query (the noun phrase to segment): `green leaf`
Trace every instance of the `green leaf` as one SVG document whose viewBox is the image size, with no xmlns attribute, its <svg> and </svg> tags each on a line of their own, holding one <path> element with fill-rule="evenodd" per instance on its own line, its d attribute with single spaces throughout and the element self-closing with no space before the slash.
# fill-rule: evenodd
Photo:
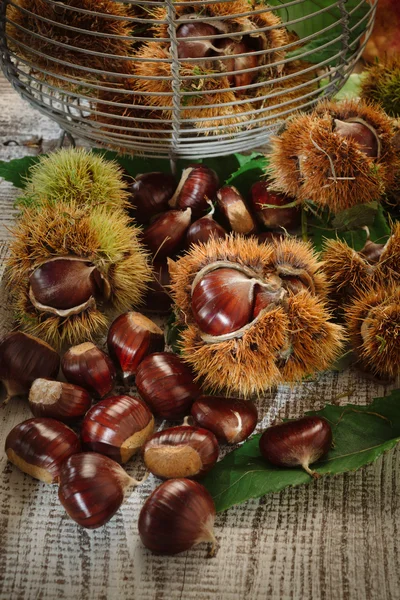
<svg viewBox="0 0 400 600">
<path fill-rule="evenodd" d="M 355 205 L 336 214 L 332 220 L 332 226 L 337 229 L 342 230 L 348 230 L 350 231 L 355 228 L 363 226 L 369 226 L 373 224 L 378 211 L 378 202 L 374 201 L 368 204 Z"/>
<path fill-rule="evenodd" d="M 313 465 L 313 469 L 322 476 L 327 475 L 334 475 L 356 470 L 374 461 L 386 451 L 394 447 L 400 440 L 400 390 L 395 390 L 390 396 L 376 399 L 368 406 L 347 405 L 341 406 L 328 405 L 320 411 L 309 411 L 307 415 L 318 415 L 328 420 L 332 427 L 334 442 L 334 446 L 324 458 Z M 301 468 L 281 468 L 275 467 L 262 458 L 258 448 L 261 435 L 256 435 L 225 457 L 213 469 L 202 481 L 213 497 L 218 512 L 225 510 L 234 505 L 291 487 L 309 483 L 314 480 Z"/>
<path fill-rule="evenodd" d="M 172 350 L 179 355 L 181 353 L 180 340 L 180 336 L 181 332 L 185 329 L 184 325 L 179 324 L 176 317 L 175 313 L 172 313 L 169 318 L 166 324 L 165 335 L 167 345 L 171 346 Z"/>
<path fill-rule="evenodd" d="M 343 87 L 335 96 L 335 100 L 354 99 L 359 98 L 361 86 L 362 74 L 358 73 L 352 73 Z"/>
<path fill-rule="evenodd" d="M 300 39 L 315 35 L 309 42 L 299 48 L 296 48 L 287 54 L 288 58 L 301 56 L 306 52 L 311 52 L 303 58 L 308 62 L 318 63 L 331 58 L 330 66 L 340 63 L 340 56 L 333 59 L 335 55 L 341 52 L 344 48 L 342 40 L 343 31 L 342 20 L 343 16 L 339 6 L 332 6 L 332 0 L 303 0 L 303 1 L 276 11 L 284 22 L 296 21 L 287 25 L 288 29 L 296 33 Z M 347 58 L 357 49 L 359 43 L 358 39 L 364 31 L 366 22 L 365 18 L 370 8 L 369 3 L 358 0 L 347 0 L 345 7 L 348 17 L 347 29 L 349 36 L 347 42 L 348 51 Z M 262 6 L 266 4 L 278 7 L 283 4 L 283 0 L 257 0 Z M 326 9 L 322 13 L 316 14 L 322 9 Z M 320 49 L 323 45 L 328 43 L 327 47 Z M 322 31 L 330 26 L 326 32 Z"/>
<path fill-rule="evenodd" d="M 235 186 L 244 197 L 247 196 L 252 185 L 256 182 L 266 177 L 266 168 L 268 165 L 268 157 L 261 155 L 258 157 L 249 161 L 244 164 L 226 180 L 226 184 Z"/>
<path fill-rule="evenodd" d="M 390 235 L 390 229 L 385 212 L 381 204 L 378 204 L 373 220 L 371 219 L 374 203 L 367 205 L 358 205 L 349 210 L 339 214 L 331 218 L 327 212 L 322 213 L 319 217 L 314 214 L 308 219 L 308 234 L 316 250 L 321 251 L 326 239 L 339 239 L 345 242 L 357 251 L 361 250 L 364 246 L 367 240 L 368 236 L 367 230 L 360 227 L 367 225 L 370 240 L 374 242 L 383 243 L 387 240 Z M 346 217 L 350 226 L 351 219 L 355 218 L 352 228 L 345 230 L 346 224 Z M 334 226 L 336 217 L 337 219 L 336 224 L 343 226 L 343 229 L 338 229 Z M 358 228 L 354 224 L 357 220 Z"/>
<path fill-rule="evenodd" d="M 25 180 L 29 173 L 30 167 L 40 161 L 41 155 L 38 156 L 27 156 L 19 159 L 15 159 L 8 162 L 4 161 L 0 161 L 0 177 L 1 177 L 10 182 L 17 188 L 25 188 Z"/>
</svg>

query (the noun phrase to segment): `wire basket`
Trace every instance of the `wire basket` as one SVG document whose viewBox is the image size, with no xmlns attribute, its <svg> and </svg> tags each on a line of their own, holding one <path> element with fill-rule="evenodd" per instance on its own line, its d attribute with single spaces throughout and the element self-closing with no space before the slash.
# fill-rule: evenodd
<svg viewBox="0 0 400 600">
<path fill-rule="evenodd" d="M 0 63 L 5 74 L 19 94 L 43 113 L 58 122 L 64 130 L 95 145 L 151 157 L 192 159 L 247 151 L 265 145 L 270 137 L 293 111 L 310 109 L 322 96 L 331 96 L 342 87 L 360 56 L 373 26 L 377 0 L 267 0 L 208 0 L 195 2 L 110 0 L 3 0 L 0 10 Z"/>
</svg>

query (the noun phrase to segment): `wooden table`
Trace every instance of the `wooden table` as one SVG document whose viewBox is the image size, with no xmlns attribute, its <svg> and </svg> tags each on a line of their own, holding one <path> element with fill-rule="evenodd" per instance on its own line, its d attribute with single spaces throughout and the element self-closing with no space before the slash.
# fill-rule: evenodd
<svg viewBox="0 0 400 600">
<path fill-rule="evenodd" d="M 249 502 L 217 516 L 216 533 L 220 546 L 215 558 L 208 558 L 205 544 L 173 558 L 154 556 L 142 547 L 137 530 L 137 521 L 140 508 L 156 483 L 153 477 L 136 489 L 111 522 L 99 530 L 89 531 L 81 528 L 68 518 L 58 502 L 56 487 L 40 483 L 23 474 L 7 462 L 4 453 L 0 453 L 0 598 L 6 600 L 61 600 L 66 598 L 77 600 L 192 600 L 310 600 L 392 600 L 400 598 L 400 558 L 399 553 L 400 501 L 398 476 L 400 471 L 400 448 L 388 453 L 374 464 L 355 473 L 325 479 Z M 292 390 L 283 386 L 259 403 L 263 428 L 275 416 L 301 416 L 305 410 L 319 408 L 328 402 L 365 404 L 388 391 L 384 386 L 373 384 L 358 374 L 346 372 L 341 374 L 325 374 Z M 59 135 L 58 127 L 29 107 L 0 76 L 0 159 L 9 159 L 37 153 L 55 146 Z M 18 192 L 8 182 L 0 181 L 0 276 L 4 268 L 11 225 L 15 214 L 12 203 Z M 1 445 L 13 426 L 31 415 L 25 402 L 16 400 L 1 410 Z M 0 333 L 11 328 L 11 313 L 3 295 L 0 305 Z M 140 474 L 142 468 L 137 460 L 129 467 L 131 473 Z"/>
</svg>

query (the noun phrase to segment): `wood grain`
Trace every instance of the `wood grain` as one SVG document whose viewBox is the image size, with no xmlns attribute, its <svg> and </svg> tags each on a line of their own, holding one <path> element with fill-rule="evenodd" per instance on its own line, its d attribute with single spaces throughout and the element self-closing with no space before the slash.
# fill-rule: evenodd
<svg viewBox="0 0 400 600">
<path fill-rule="evenodd" d="M 67 517 L 58 501 L 56 487 L 36 482 L 7 463 L 4 453 L 0 453 L 0 598 L 6 600 L 53 600 L 57 599 L 96 600 L 259 600 L 396 600 L 400 598 L 400 563 L 399 549 L 400 497 L 399 491 L 400 452 L 397 448 L 372 465 L 356 473 L 323 479 L 300 488 L 291 489 L 256 500 L 218 515 L 216 522 L 216 532 L 220 545 L 217 555 L 210 559 L 204 545 L 175 557 L 155 557 L 141 545 L 137 531 L 137 519 L 142 504 L 156 484 L 153 476 L 134 491 L 111 522 L 99 530 L 87 531 L 79 527 Z M 328 373 L 293 389 L 283 386 L 260 401 L 261 429 L 277 417 L 299 416 L 306 410 L 320 408 L 327 402 L 364 404 L 389 391 L 383 386 L 372 383 L 353 371 L 340 374 Z M 0 159 L 24 156 L 56 145 L 59 132 L 58 127 L 34 111 L 13 92 L 8 84 L 0 76 Z M 0 275 L 3 269 L 10 235 L 8 229 L 15 216 L 13 201 L 18 192 L 4 181 L 0 183 Z M 24 400 L 15 400 L 0 411 L 1 427 L 1 445 L 13 426 L 31 415 Z M 3 286 L 0 290 L 0 332 L 12 328 L 11 307 Z M 144 471 L 139 458 L 129 464 L 129 471 L 139 477 Z M 22 145 L 35 136 L 43 140 L 35 147 Z M 21 145 L 3 145 L 11 139 Z"/>
</svg>

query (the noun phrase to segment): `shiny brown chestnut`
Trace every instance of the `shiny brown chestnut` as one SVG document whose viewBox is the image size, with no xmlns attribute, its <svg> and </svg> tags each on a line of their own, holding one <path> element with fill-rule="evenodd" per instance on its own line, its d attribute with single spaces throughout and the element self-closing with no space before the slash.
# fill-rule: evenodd
<svg viewBox="0 0 400 600">
<path fill-rule="evenodd" d="M 249 54 L 254 50 L 243 40 L 239 41 L 235 39 L 226 38 L 219 41 L 218 48 L 224 53 L 220 55 L 220 61 L 223 71 L 228 72 L 227 77 L 231 86 L 242 88 L 235 91 L 237 95 L 248 93 L 247 87 L 253 82 L 258 75 L 258 71 L 256 69 L 258 65 L 258 55 Z M 247 69 L 255 69 L 250 71 Z"/>
<path fill-rule="evenodd" d="M 102 398 L 112 390 L 116 374 L 115 368 L 110 358 L 102 351 L 90 342 L 86 342 L 79 345 L 71 347 L 64 355 L 61 362 L 61 367 L 65 377 L 69 383 L 81 386 L 97 398 Z"/>
<path fill-rule="evenodd" d="M 172 479 L 164 482 L 157 488 L 146 501 L 140 513 L 138 524 L 139 534 L 144 546 L 155 553 L 164 554 L 175 554 L 185 551 L 202 542 L 210 542 L 215 549 L 216 541 L 213 530 L 216 510 L 213 500 L 206 488 L 197 482 L 187 479 Z"/>
<path fill-rule="evenodd" d="M 157 217 L 150 226 L 145 229 L 142 236 L 142 240 L 144 244 L 150 251 L 154 258 L 158 261 L 164 260 L 168 257 L 173 256 L 179 249 L 185 237 L 188 228 L 191 222 L 191 208 L 184 210 L 171 210 Z"/>
<path fill-rule="evenodd" d="M 193 220 L 201 217 L 207 210 L 209 205 L 208 202 L 213 200 L 218 189 L 219 185 L 219 180 L 217 175 L 214 170 L 202 165 L 194 165 L 184 170 L 176 191 L 170 202 L 170 206 L 183 210 L 191 207 Z"/>
<path fill-rule="evenodd" d="M 145 356 L 151 353 L 164 350 L 164 335 L 162 330 L 151 320 L 138 312 L 131 311 L 121 315 L 114 321 L 110 327 L 107 338 L 107 343 L 109 354 L 114 363 L 121 372 L 123 381 L 128 382 L 131 378 L 135 376 L 138 366 Z"/>
<path fill-rule="evenodd" d="M 45 377 L 54 378 L 58 375 L 60 364 L 60 356 L 52 347 L 43 341 L 37 338 L 19 331 L 6 334 L 0 342 L 0 380 L 4 386 L 7 395 L 4 402 L 15 396 L 27 393 L 33 381 L 40 377 Z"/>
<path fill-rule="evenodd" d="M 186 366 L 177 354 L 163 352 L 149 355 L 139 365 L 136 377 L 136 385 L 139 393 L 156 416 L 167 419 L 174 420 L 182 418 L 188 413 L 193 402 L 201 393 L 201 388 L 194 380 L 193 374 L 188 366 Z"/>
<path fill-rule="evenodd" d="M 17 425 L 11 430 L 6 439 L 5 448 L 8 459 L 22 471 L 46 483 L 54 483 L 58 479 L 62 465 L 70 456 L 81 451 L 80 441 L 75 432 L 64 424 L 54 419 L 44 418 L 31 418 Z"/>
<path fill-rule="evenodd" d="M 243 441 L 248 438 L 255 429 L 258 419 L 258 414 L 257 409 L 253 402 L 235 398 L 206 396 L 201 396 L 192 404 L 191 414 L 194 420 L 195 424 L 208 430 L 214 433 L 217 438 L 222 441 L 229 444 L 235 444 Z"/>
<path fill-rule="evenodd" d="M 258 181 L 251 188 L 249 201 L 254 213 L 261 224 L 268 228 L 275 229 L 280 227 L 290 230 L 294 230 L 300 226 L 301 212 L 299 206 L 291 206 L 284 208 L 287 204 L 291 204 L 296 201 L 289 196 L 270 190 L 270 183 L 267 181 Z M 268 207 L 267 205 L 272 205 L 278 208 Z"/>
<path fill-rule="evenodd" d="M 254 280 L 239 270 L 233 268 L 221 267 L 209 272 L 194 280 L 192 291 L 192 309 L 193 317 L 203 333 L 215 336 L 223 335 L 236 331 L 252 321 L 252 314 L 254 299 Z"/>
<path fill-rule="evenodd" d="M 368 156 L 375 159 L 379 157 L 381 151 L 379 138 L 375 130 L 368 123 L 361 119 L 357 118 L 344 121 L 334 118 L 334 132 L 339 136 L 345 139 L 351 139 L 357 142 L 361 148 L 362 152 Z"/>
<path fill-rule="evenodd" d="M 80 525 L 86 528 L 93 529 L 100 527 L 109 521 L 120 507 L 124 500 L 124 494 L 128 488 L 139 483 L 135 479 L 131 478 L 119 464 L 107 457 L 93 452 L 74 454 L 63 463 L 60 471 L 58 496 L 61 503 L 70 517 Z"/>
<path fill-rule="evenodd" d="M 63 422 L 70 422 L 84 416 L 91 406 L 92 400 L 90 395 L 84 388 L 68 383 L 41 378 L 37 378 L 33 383 L 30 389 L 29 396 L 29 405 L 32 412 L 35 417 L 45 417 L 57 419 Z"/>
<path fill-rule="evenodd" d="M 147 469 L 156 476 L 167 479 L 176 478 L 199 478 L 206 474 L 215 464 L 218 458 L 219 450 L 217 439 L 212 432 L 202 428 L 183 425 L 166 429 L 153 434 L 147 441 L 143 448 L 143 457 Z"/>
<path fill-rule="evenodd" d="M 242 196 L 234 186 L 223 186 L 217 193 L 218 206 L 222 214 L 228 223 L 230 228 L 234 232 L 244 234 L 254 234 L 257 230 L 257 225 L 248 209 Z"/>
<path fill-rule="evenodd" d="M 213 206 L 208 214 L 192 223 L 186 233 L 186 247 L 189 248 L 192 244 L 207 243 L 212 237 L 216 239 L 226 237 L 227 233 L 221 225 L 214 220 L 214 206 Z"/>
<path fill-rule="evenodd" d="M 328 422 L 323 418 L 316 416 L 307 416 L 300 419 L 290 421 L 268 428 L 261 436 L 259 446 L 262 456 L 271 463 L 280 467 L 289 467 L 300 466 L 310 475 L 315 478 L 320 478 L 319 474 L 313 471 L 309 467 L 328 452 L 332 445 L 332 431 Z"/>
<path fill-rule="evenodd" d="M 93 263 L 78 257 L 57 257 L 47 261 L 35 269 L 29 278 L 30 287 L 29 294 L 32 303 L 38 310 L 66 317 L 81 312 L 94 303 L 95 296 L 108 297 L 109 290 L 102 276 Z"/>
<path fill-rule="evenodd" d="M 180 59 L 187 58 L 200 58 L 208 56 L 212 53 L 215 48 L 212 43 L 213 38 L 218 34 L 218 30 L 210 24 L 208 24 L 197 20 L 191 23 L 187 23 L 180 25 L 177 29 L 176 35 L 178 39 L 178 56 Z M 205 39 L 191 40 L 187 40 L 184 38 L 190 38 L 193 37 L 203 38 Z"/>
<path fill-rule="evenodd" d="M 129 202 L 131 208 L 128 209 L 129 214 L 140 224 L 146 224 L 155 216 L 168 210 L 168 202 L 171 198 L 176 190 L 177 184 L 175 177 L 171 174 L 160 172 L 150 172 L 143 174 L 137 175 L 129 186 L 130 197 Z"/>
<path fill-rule="evenodd" d="M 168 291 L 170 283 L 170 276 L 167 262 L 163 261 L 164 262 L 153 262 L 152 269 L 153 277 L 148 285 L 146 294 L 143 302 L 144 306 L 142 310 L 149 313 L 166 314 L 170 313 L 172 304 L 172 298 Z"/>
<path fill-rule="evenodd" d="M 154 418 L 146 404 L 137 398 L 125 395 L 107 398 L 99 402 L 88 411 L 82 423 L 81 436 L 84 449 L 105 455 L 119 463 L 126 463 L 144 443 L 154 431 Z"/>
</svg>

